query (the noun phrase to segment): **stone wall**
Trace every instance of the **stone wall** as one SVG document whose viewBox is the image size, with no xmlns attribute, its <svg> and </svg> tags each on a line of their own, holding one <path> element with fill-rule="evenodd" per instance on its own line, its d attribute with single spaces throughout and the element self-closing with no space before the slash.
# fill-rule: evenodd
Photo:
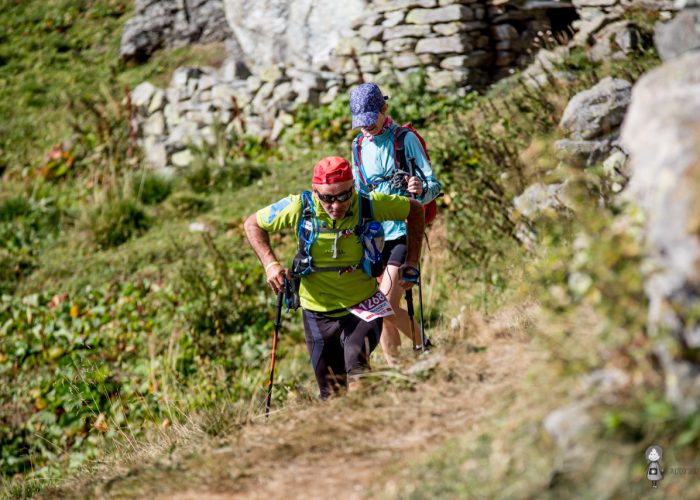
<svg viewBox="0 0 700 500">
<path fill-rule="evenodd" d="M 331 68 L 353 82 L 360 78 L 384 83 L 396 79 L 400 81 L 408 74 L 420 68 L 426 71 L 429 89 L 437 90 L 448 87 L 480 88 L 512 72 L 513 68 L 524 65 L 531 57 L 533 47 L 551 32 L 553 16 L 564 17 L 571 20 L 575 19 L 575 11 L 570 3 L 565 1 L 433 0 L 406 0 L 400 1 L 376 0 L 367 14 L 353 23 L 354 36 L 344 40 L 338 48 L 337 59 Z"/>
<path fill-rule="evenodd" d="M 222 68 L 179 68 L 167 89 L 158 89 L 146 82 L 136 88 L 131 96 L 137 111 L 135 120 L 149 164 L 166 173 L 188 165 L 193 156 L 189 146 L 216 142 L 217 138 L 237 132 L 276 139 L 292 121 L 292 112 L 301 104 L 317 105 L 327 103 L 361 80 L 385 84 L 403 80 L 409 73 L 422 69 L 426 72 L 429 89 L 438 90 L 454 86 L 461 92 L 482 87 L 528 63 L 538 48 L 569 29 L 577 14 L 568 1 L 551 0 L 349 0 L 341 6 L 333 2 L 335 16 L 328 13 L 329 4 L 312 0 L 260 0 L 137 0 L 137 18 L 152 16 L 151 21 L 163 24 L 155 34 L 143 33 L 129 39 L 165 41 L 168 35 L 182 33 L 166 43 L 181 43 L 187 33 L 226 35 L 227 58 Z M 618 18 L 623 6 L 643 0 L 576 0 L 572 3 L 584 11 L 588 21 L 578 21 L 581 44 Z M 217 24 L 222 18 L 222 7 L 230 24 L 227 31 L 200 28 L 181 31 L 184 12 L 216 11 Z M 216 26 L 203 18 L 189 16 L 189 26 Z M 128 34 L 134 35 L 136 23 L 128 22 L 121 47 L 125 47 Z M 160 20 L 154 15 L 164 9 L 172 15 Z M 316 18 L 330 15 L 334 22 L 321 23 Z M 359 10 L 362 14 L 353 21 L 348 15 Z M 628 37 L 623 26 L 618 38 Z M 339 32 L 347 35 L 336 42 Z"/>
<path fill-rule="evenodd" d="M 213 145 L 224 136 L 230 138 L 235 134 L 247 134 L 276 140 L 285 127 L 293 123 L 292 112 L 302 103 L 317 105 L 331 102 L 344 88 L 342 79 L 333 73 L 307 70 L 274 65 L 260 68 L 255 75 L 250 74 L 247 67 L 234 59 L 228 59 L 222 68 L 200 67 L 182 67 L 175 72 L 167 89 L 160 89 L 147 82 L 140 84 L 131 92 L 131 99 L 136 111 L 135 123 L 147 161 L 155 169 L 166 175 L 173 173 L 175 169 L 187 167 L 193 158 L 191 146 L 200 147 L 205 144 Z"/>
</svg>

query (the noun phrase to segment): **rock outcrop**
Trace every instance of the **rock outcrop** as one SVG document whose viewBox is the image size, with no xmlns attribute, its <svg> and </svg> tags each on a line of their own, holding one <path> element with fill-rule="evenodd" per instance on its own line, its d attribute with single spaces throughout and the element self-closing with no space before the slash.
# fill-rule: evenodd
<svg viewBox="0 0 700 500">
<path fill-rule="evenodd" d="M 608 156 L 619 135 L 619 127 L 623 120 L 630 101 L 632 85 L 625 80 L 607 77 L 591 88 L 575 95 L 566 106 L 559 127 L 569 134 L 569 138 L 555 142 L 556 148 L 567 153 L 586 166 L 590 166 L 603 160 Z"/>
<path fill-rule="evenodd" d="M 351 29 L 351 20 L 364 15 L 370 3 L 366 0 L 321 1 L 308 0 L 222 0 L 227 20 L 233 35 L 241 47 L 246 64 L 252 66 L 267 66 L 279 64 L 306 69 L 310 68 L 321 69 L 324 63 L 328 61 L 342 35 Z"/>
<path fill-rule="evenodd" d="M 670 332 L 674 343 L 659 342 L 657 348 L 666 374 L 667 396 L 684 414 L 697 411 L 700 400 L 700 367 L 685 359 L 685 352 L 700 348 L 700 324 L 697 319 L 697 306 L 700 296 L 700 146 L 700 52 L 689 52 L 650 72 L 640 79 L 633 89 L 631 104 L 622 129 L 621 142 L 630 155 L 631 178 L 627 192 L 646 212 L 646 239 L 657 270 L 648 277 L 645 288 L 650 301 L 650 326 L 652 333 L 660 331 Z"/>
<path fill-rule="evenodd" d="M 654 40 L 660 57 L 664 60 L 669 60 L 691 50 L 696 50 L 700 49 L 700 1 L 696 0 L 686 0 L 684 9 L 672 20 L 666 23 L 657 23 L 655 29 Z"/>
<path fill-rule="evenodd" d="M 140 62 L 148 59 L 153 52 L 163 47 L 176 47 L 197 42 L 203 43 L 232 39 L 232 34 L 224 15 L 222 0 L 136 0 L 135 15 L 126 23 L 120 46 L 120 57 L 125 60 L 134 60 Z"/>
</svg>

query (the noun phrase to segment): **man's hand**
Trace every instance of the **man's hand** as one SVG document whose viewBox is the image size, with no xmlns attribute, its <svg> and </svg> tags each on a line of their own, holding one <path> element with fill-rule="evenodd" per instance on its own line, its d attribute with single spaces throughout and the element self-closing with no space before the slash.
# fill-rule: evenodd
<svg viewBox="0 0 700 500">
<path fill-rule="evenodd" d="M 282 267 L 282 265 L 276 262 L 274 262 L 267 268 L 266 272 L 267 278 L 266 277 L 267 282 L 272 289 L 275 293 L 284 292 L 284 280 L 286 276 L 287 279 L 291 279 L 291 274 L 289 270 Z"/>
<path fill-rule="evenodd" d="M 412 262 L 405 262 L 399 269 L 399 284 L 404 290 L 408 290 L 418 283 L 418 281 L 420 278 L 420 272 L 416 264 Z"/>
<path fill-rule="evenodd" d="M 407 191 L 416 197 L 421 196 L 424 190 L 423 187 L 423 183 L 421 179 L 416 176 L 408 177 Z"/>
</svg>

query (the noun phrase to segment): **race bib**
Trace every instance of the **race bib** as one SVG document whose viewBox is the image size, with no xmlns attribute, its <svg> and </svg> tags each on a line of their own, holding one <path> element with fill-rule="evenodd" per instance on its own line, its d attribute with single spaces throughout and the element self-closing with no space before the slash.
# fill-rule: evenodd
<svg viewBox="0 0 700 500">
<path fill-rule="evenodd" d="M 373 296 L 358 304 L 352 307 L 347 310 L 363 320 L 368 322 L 378 318 L 393 315 L 394 312 L 387 298 L 379 289 Z"/>
</svg>

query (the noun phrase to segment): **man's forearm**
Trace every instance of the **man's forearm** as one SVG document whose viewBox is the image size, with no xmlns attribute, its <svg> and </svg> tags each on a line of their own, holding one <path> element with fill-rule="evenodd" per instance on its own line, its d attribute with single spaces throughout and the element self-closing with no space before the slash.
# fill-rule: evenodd
<svg viewBox="0 0 700 500">
<path fill-rule="evenodd" d="M 407 252 L 406 263 L 415 263 L 419 262 L 425 225 L 424 220 L 424 210 L 421 204 L 414 200 L 410 200 L 411 205 L 407 221 Z"/>
<path fill-rule="evenodd" d="M 245 231 L 248 241 L 264 267 L 277 260 L 271 247 L 270 242 L 269 234 L 264 230 L 258 226 L 255 213 L 245 221 L 244 226 Z"/>
</svg>

